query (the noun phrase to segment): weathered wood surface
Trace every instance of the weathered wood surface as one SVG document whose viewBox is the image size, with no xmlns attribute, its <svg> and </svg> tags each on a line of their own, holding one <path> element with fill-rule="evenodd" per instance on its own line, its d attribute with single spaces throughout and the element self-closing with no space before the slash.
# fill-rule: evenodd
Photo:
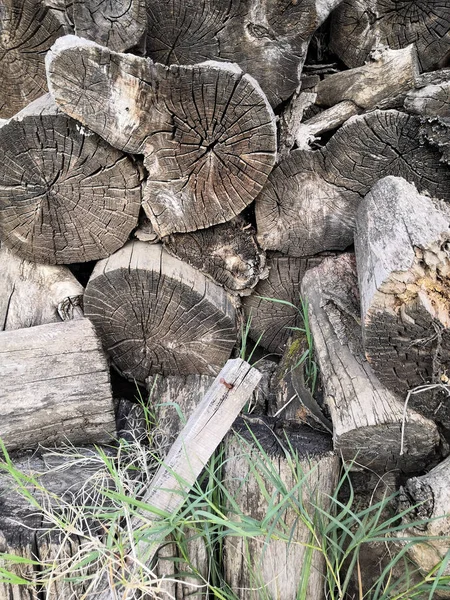
<svg viewBox="0 0 450 600">
<path fill-rule="evenodd" d="M 0 330 L 18 329 L 75 318 L 83 318 L 82 303 L 84 289 L 71 273 L 67 267 L 37 264 L 19 258 L 3 246 L 0 250 Z"/>
<path fill-rule="evenodd" d="M 311 331 L 313 335 L 315 352 L 321 373 L 325 399 L 332 418 L 334 430 L 334 447 L 347 460 L 356 462 L 378 472 L 384 472 L 393 468 L 400 468 L 407 472 L 416 472 L 421 464 L 422 468 L 438 456 L 439 434 L 435 424 L 409 408 L 406 412 L 404 428 L 403 403 L 377 379 L 364 355 L 361 336 L 359 294 L 355 260 L 353 254 L 344 254 L 338 257 L 325 259 L 319 266 L 305 273 L 302 284 L 302 295 L 308 303 Z"/>
<path fill-rule="evenodd" d="M 143 383 L 150 374 L 216 374 L 229 357 L 236 340 L 235 309 L 226 291 L 189 265 L 170 255 L 159 245 L 133 241 L 107 259 L 98 262 L 87 285 L 84 299 L 85 313 L 93 322 L 105 349 L 111 357 L 117 369 L 128 379 Z"/>
<path fill-rule="evenodd" d="M 329 502 L 328 496 L 336 486 L 339 470 L 339 458 L 332 453 L 330 436 L 312 430 L 306 426 L 294 428 L 274 428 L 259 422 L 253 423 L 249 417 L 243 423 L 236 422 L 234 429 L 246 438 L 244 442 L 231 435 L 225 442 L 224 483 L 241 511 L 259 522 L 266 518 L 269 504 L 268 497 L 275 504 L 283 493 L 292 492 L 301 477 L 306 476 L 304 485 L 297 487 L 292 502 L 301 502 L 312 511 L 311 503 L 316 503 L 326 511 Z M 281 515 L 276 530 L 285 527 L 284 534 L 288 536 L 290 542 L 257 537 L 247 538 L 230 536 L 225 539 L 224 566 L 226 580 L 239 599 L 246 600 L 258 600 L 262 598 L 279 598 L 285 600 L 296 600 L 302 580 L 302 570 L 308 551 L 305 545 L 310 539 L 310 532 L 299 517 L 287 502 L 285 514 Z M 325 562 L 322 553 L 314 552 L 305 597 L 317 600 L 323 600 L 325 596 L 324 580 Z M 267 463 L 260 454 L 247 426 L 269 456 L 268 466 L 284 484 L 284 490 L 275 490 L 273 484 L 267 481 L 262 466 Z M 298 457 L 300 467 L 297 471 L 287 460 L 284 447 L 285 433 Z M 264 481 L 265 491 L 255 477 L 255 470 Z M 229 518 L 233 520 L 233 510 L 230 506 Z M 242 455 L 249 453 L 250 458 Z"/>
<path fill-rule="evenodd" d="M 0 402 L 0 437 L 9 450 L 32 448 L 39 444 L 46 445 L 68 441 L 72 443 L 95 443 L 110 442 L 115 433 L 115 424 L 108 365 L 92 324 L 86 319 L 48 324 L 30 328 L 0 332 L 0 387 L 2 391 Z"/>
<path fill-rule="evenodd" d="M 363 65 L 372 51 L 380 46 L 386 46 L 393 49 L 403 48 L 414 43 L 422 71 L 428 71 L 447 65 L 450 52 L 450 38 L 449 34 L 450 20 L 450 4 L 448 0 L 433 0 L 429 2 L 422 0 L 412 3 L 393 0 L 344 0 L 333 14 L 331 21 L 330 43 L 329 47 L 350 67 L 357 67 Z"/>
<path fill-rule="evenodd" d="M 399 178 L 389 177 L 378 182 L 367 195 L 358 213 L 355 247 L 361 296 L 361 307 L 364 347 L 366 355 L 374 372 L 387 387 L 405 399 L 408 391 L 424 384 L 442 383 L 450 357 L 449 289 L 447 281 L 450 271 L 450 263 L 447 247 L 450 236 L 450 216 L 446 204 L 439 204 L 418 193 L 414 186 Z M 450 408 L 439 394 L 430 394 L 425 392 L 410 395 L 409 404 L 426 416 L 450 426 Z"/>
<path fill-rule="evenodd" d="M 79 120 L 114 146 L 127 152 L 144 154 L 144 163 L 150 175 L 144 191 L 143 206 L 157 233 L 162 236 L 175 232 L 192 231 L 230 220 L 250 204 L 261 190 L 274 163 L 276 150 L 276 131 L 274 114 L 258 83 L 235 64 L 208 62 L 192 66 L 164 66 L 143 58 L 115 53 L 99 45 L 68 35 L 57 42 L 47 56 L 47 68 L 50 88 L 58 104 L 71 116 Z"/>
<path fill-rule="evenodd" d="M 105 257 L 122 246 L 137 223 L 141 198 L 141 184 L 138 170 L 130 158 L 112 147 L 94 133 L 84 129 L 60 110 L 48 94 L 31 104 L 0 128 L 0 235 L 3 242 L 20 256 L 32 261 L 54 264 L 63 264 L 89 261 Z"/>
</svg>

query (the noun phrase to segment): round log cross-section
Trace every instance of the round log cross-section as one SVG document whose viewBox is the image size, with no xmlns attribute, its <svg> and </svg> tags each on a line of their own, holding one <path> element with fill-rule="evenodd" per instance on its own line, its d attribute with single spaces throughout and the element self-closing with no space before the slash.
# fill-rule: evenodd
<svg viewBox="0 0 450 600">
<path fill-rule="evenodd" d="M 161 245 L 151 245 L 134 240 L 113 255 L 97 264 L 88 283 L 84 299 L 86 316 L 92 320 L 106 349 L 118 370 L 129 379 L 143 382 L 150 374 L 216 374 L 227 360 L 236 341 L 235 310 L 226 292 L 198 271 L 167 253 Z"/>
<path fill-rule="evenodd" d="M 131 231 L 137 224 L 140 206 L 141 192 L 139 172 L 132 160 L 93 133 L 83 129 L 73 120 L 61 112 L 47 95 L 37 100 L 0 128 L 0 237 L 5 244 L 21 257 L 31 261 L 52 264 L 64 264 L 94 260 L 106 257 L 125 243 Z"/>
</svg>

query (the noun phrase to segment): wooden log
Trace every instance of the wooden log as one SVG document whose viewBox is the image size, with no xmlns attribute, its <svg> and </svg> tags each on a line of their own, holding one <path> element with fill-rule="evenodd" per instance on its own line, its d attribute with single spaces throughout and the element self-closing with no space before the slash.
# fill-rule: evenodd
<svg viewBox="0 0 450 600">
<path fill-rule="evenodd" d="M 331 437 L 305 427 L 289 428 L 272 430 L 269 425 L 247 420 L 243 423 L 238 421 L 234 427 L 244 439 L 240 440 L 230 436 L 226 442 L 224 468 L 224 483 L 242 512 L 258 521 L 266 519 L 270 498 L 275 503 L 283 497 L 283 491 L 274 487 L 273 483 L 267 480 L 264 465 L 282 481 L 285 490 L 293 494 L 294 502 L 302 501 L 313 519 L 312 504 L 316 503 L 325 511 L 329 505 L 329 497 L 336 485 L 339 471 L 339 458 L 331 452 Z M 310 541 L 310 532 L 290 503 L 286 503 L 276 529 L 284 528 L 289 541 L 261 538 L 225 537 L 224 561 L 225 579 L 237 597 L 243 600 L 256 600 L 262 598 L 282 598 L 286 600 L 296 600 L 302 580 L 303 564 L 307 562 L 308 549 L 304 546 Z M 325 560 L 321 552 L 313 551 L 305 597 L 317 600 L 323 600 L 325 596 L 324 580 Z M 286 434 L 298 460 L 298 470 L 289 463 L 283 444 Z M 267 461 L 263 459 L 252 437 L 252 433 L 269 457 Z M 305 475 L 304 485 L 298 486 L 298 480 Z M 255 472 L 263 482 L 257 480 Z"/>
<path fill-rule="evenodd" d="M 169 255 L 162 246 L 133 241 L 107 259 L 98 262 L 87 285 L 84 299 L 86 316 L 91 319 L 95 326 L 105 349 L 111 357 L 116 368 L 128 379 L 143 383 L 150 374 L 216 374 L 228 358 L 236 341 L 235 310 L 230 298 L 224 290 L 189 265 Z"/>
<path fill-rule="evenodd" d="M 334 429 L 334 448 L 348 461 L 355 459 L 357 463 L 378 472 L 384 472 L 394 468 L 399 468 L 406 472 L 414 472 L 430 463 L 439 453 L 439 435 L 436 424 L 408 408 L 405 415 L 402 402 L 377 379 L 364 356 L 361 335 L 359 294 L 355 260 L 353 254 L 344 254 L 338 257 L 325 259 L 319 266 L 305 273 L 302 284 L 302 295 L 308 303 L 311 331 L 313 335 L 315 351 L 323 383 L 325 400 L 330 412 Z"/>
<path fill-rule="evenodd" d="M 95 134 L 82 128 L 59 109 L 48 94 L 31 104 L 0 128 L 0 161 L 3 166 L 0 175 L 0 237 L 5 244 L 21 257 L 32 261 L 54 264 L 64 264 L 94 260 L 107 256 L 122 246 L 137 223 L 141 197 L 140 178 L 138 170 L 130 158 L 110 146 Z"/>
<path fill-rule="evenodd" d="M 415 45 L 421 70 L 428 71 L 447 65 L 450 49 L 450 42 L 448 34 L 450 24 L 449 17 L 450 4 L 448 0 L 434 1 L 430 4 L 421 2 L 413 4 L 407 3 L 399 3 L 394 0 L 344 0 L 332 15 L 329 47 L 348 67 L 357 67 L 363 65 L 372 51 L 382 45 L 394 49 L 404 48 L 410 44 Z"/>
<path fill-rule="evenodd" d="M 76 318 L 83 318 L 82 303 L 84 289 L 71 273 L 67 267 L 36 264 L 19 258 L 3 246 L 0 250 L 0 330 L 8 330 L 24 328 Z"/>
<path fill-rule="evenodd" d="M 449 292 L 447 281 L 450 271 L 450 262 L 446 248 L 450 237 L 449 230 L 450 218 L 447 205 L 434 203 L 429 197 L 418 194 L 414 186 L 399 178 L 389 177 L 379 181 L 366 196 L 358 213 L 355 247 L 361 296 L 361 312 L 365 353 L 377 377 L 390 389 L 405 399 L 409 391 L 425 384 L 443 384 L 450 357 L 450 339 L 448 310 Z M 421 393 L 413 393 L 409 399 L 409 405 L 428 417 L 450 426 L 450 408 L 441 395 L 427 393 L 426 389 Z"/>
<path fill-rule="evenodd" d="M 108 366 L 92 324 L 87 319 L 58 323 L 53 323 L 25 329 L 0 332 L 0 379 L 2 394 L 0 401 L 0 437 L 9 450 L 32 448 L 39 444 L 46 445 L 68 441 L 72 443 L 95 443 L 110 442 L 115 433 L 115 425 Z"/>
<path fill-rule="evenodd" d="M 273 170 L 266 185 L 256 201 L 255 208 L 259 243 L 265 250 L 275 250 L 298 257 L 333 249 L 344 249 L 352 243 L 357 208 L 361 199 L 378 179 L 390 175 L 400 176 L 417 185 L 418 189 L 438 198 L 450 200 L 450 173 L 446 165 L 441 164 L 439 153 L 429 146 L 420 143 L 420 119 L 394 110 L 376 110 L 367 114 L 350 118 L 336 133 L 322 150 L 315 152 L 296 150 Z M 365 158 L 370 154 L 372 160 Z"/>
<path fill-rule="evenodd" d="M 67 36 L 54 45 L 47 57 L 47 69 L 52 93 L 63 110 L 86 125 L 113 145 L 127 152 L 144 154 L 144 163 L 149 173 L 149 179 L 144 191 L 143 206 L 158 235 L 164 236 L 174 232 L 191 231 L 227 221 L 241 212 L 260 192 L 274 163 L 276 148 L 276 131 L 274 114 L 257 82 L 235 65 L 210 61 L 199 65 L 165 67 L 148 59 L 114 53 L 101 46 L 72 36 Z"/>
<path fill-rule="evenodd" d="M 240 217 L 230 222 L 195 232 L 180 234 L 173 234 L 163 239 L 164 246 L 170 253 L 206 274 L 230 291 L 242 295 L 249 295 L 260 279 L 266 277 L 268 272 L 265 266 L 266 260 L 265 253 L 261 251 L 256 242 L 254 229 Z"/>
<path fill-rule="evenodd" d="M 333 8 L 339 4 L 339 0 L 315 0 L 311 2 L 273 2 L 266 0 L 231 0 L 225 3 L 221 0 L 202 0 L 200 4 L 192 0 L 175 0 L 169 3 L 165 0 L 154 0 L 148 7 L 147 53 L 152 59 L 163 64 L 194 64 L 209 59 L 236 62 L 259 82 L 273 107 L 292 96 L 300 82 L 300 76 L 309 42 L 315 31 L 325 20 Z"/>
</svg>

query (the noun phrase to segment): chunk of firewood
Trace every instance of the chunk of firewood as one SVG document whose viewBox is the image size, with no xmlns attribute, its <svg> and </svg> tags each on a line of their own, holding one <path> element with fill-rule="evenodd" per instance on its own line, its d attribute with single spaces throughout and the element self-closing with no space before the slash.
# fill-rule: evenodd
<svg viewBox="0 0 450 600">
<path fill-rule="evenodd" d="M 414 44 L 417 51 L 419 63 L 422 71 L 429 71 L 446 65 L 450 51 L 450 38 L 448 34 L 450 23 L 449 14 L 450 4 L 448 0 L 441 1 L 410 3 L 397 2 L 393 0 L 344 0 L 333 14 L 331 21 L 330 42 L 329 47 L 348 67 L 358 67 L 364 64 L 373 50 L 383 45 L 393 49 L 404 48 L 410 44 Z"/>
<path fill-rule="evenodd" d="M 92 324 L 86 319 L 48 324 L 30 328 L 0 332 L 0 387 L 2 391 L 0 402 L 0 437 L 9 450 L 31 448 L 40 444 L 45 445 L 67 441 L 74 443 L 95 443 L 110 442 L 115 433 L 115 424 L 108 365 Z"/>
<path fill-rule="evenodd" d="M 87 285 L 84 300 L 86 316 L 93 321 L 104 347 L 111 357 L 117 369 L 128 379 L 143 383 L 150 374 L 216 374 L 223 363 L 227 360 L 236 341 L 235 310 L 231 300 L 224 289 L 187 264 L 169 255 L 161 245 L 132 241 L 107 259 L 98 262 Z"/>
<path fill-rule="evenodd" d="M 381 111 L 377 110 L 364 115 L 352 117 L 340 128 L 323 149 L 315 152 L 296 150 L 273 170 L 262 192 L 256 200 L 255 207 L 259 243 L 265 250 L 277 250 L 292 256 L 303 256 L 333 249 L 344 249 L 352 243 L 357 209 L 361 199 L 378 179 L 388 175 L 401 176 L 415 184 L 420 191 L 426 191 L 439 198 L 450 200 L 450 173 L 446 165 L 440 163 L 439 152 L 420 142 L 420 119 L 394 110 Z"/>
<path fill-rule="evenodd" d="M 144 163 L 150 176 L 144 191 L 143 207 L 158 235 L 164 236 L 177 231 L 192 231 L 230 220 L 250 204 L 261 190 L 274 163 L 276 148 L 275 116 L 258 83 L 236 65 L 211 61 L 192 66 L 164 66 L 136 56 L 114 53 L 101 46 L 73 36 L 68 36 L 58 41 L 47 56 L 47 68 L 50 88 L 58 104 L 71 116 L 77 119 L 115 146 L 127 152 L 144 154 Z"/>
<path fill-rule="evenodd" d="M 426 384 L 441 384 L 446 381 L 446 368 L 450 359 L 450 325 L 448 307 L 450 292 L 448 281 L 450 266 L 448 247 L 450 236 L 450 215 L 446 205 L 434 202 L 428 197 L 419 194 L 414 186 L 399 178 L 389 177 L 378 182 L 367 195 L 358 213 L 355 247 L 361 296 L 361 311 L 365 353 L 375 373 L 386 386 L 405 399 L 409 390 L 417 392 L 417 387 Z M 421 393 L 411 393 L 409 404 L 426 416 L 450 426 L 450 409 L 447 401 L 443 402 L 439 394 L 429 394 L 426 389 Z"/>
<path fill-rule="evenodd" d="M 82 128 L 58 108 L 49 95 L 45 95 L 31 104 L 0 128 L 0 237 L 5 244 L 21 257 L 37 262 L 59 264 L 90 261 L 107 256 L 122 246 L 137 223 L 140 208 L 141 192 L 139 172 L 131 159 L 108 144 L 97 135 Z"/>
<path fill-rule="evenodd" d="M 224 484 L 240 511 L 257 521 L 265 520 L 269 503 L 280 501 L 288 491 L 293 497 L 293 502 L 302 502 L 313 521 L 314 504 L 326 511 L 329 506 L 329 497 L 335 488 L 339 473 L 339 458 L 332 453 L 330 436 L 314 431 L 308 427 L 296 427 L 274 428 L 271 421 L 247 418 L 236 422 L 234 428 L 242 437 L 229 436 L 225 442 Z M 225 579 L 237 597 L 243 600 L 258 600 L 262 598 L 279 598 L 285 600 L 296 600 L 301 582 L 303 562 L 312 560 L 304 597 L 316 600 L 323 600 L 325 596 L 324 585 L 325 559 L 322 553 L 313 550 L 311 558 L 307 558 L 311 532 L 289 503 L 285 503 L 285 513 L 281 515 L 275 530 L 283 529 L 288 540 L 254 536 L 250 538 L 231 536 L 225 538 L 224 567 Z M 267 469 L 281 480 L 284 489 L 277 489 L 267 477 Z M 297 455 L 297 463 L 292 464 L 286 454 L 287 443 L 285 435 L 289 441 L 289 446 Z M 260 454 L 257 442 L 268 455 L 267 459 Z M 303 484 L 299 487 L 299 480 L 305 476 Z"/>
<path fill-rule="evenodd" d="M 439 435 L 436 424 L 408 408 L 405 415 L 402 402 L 377 379 L 364 355 L 361 336 L 359 295 L 355 260 L 353 254 L 344 254 L 338 257 L 326 259 L 317 267 L 308 271 L 303 278 L 302 293 L 308 304 L 311 331 L 314 339 L 314 346 L 324 388 L 325 401 L 330 411 L 334 429 L 334 446 L 342 455 L 345 460 L 353 460 L 378 472 L 399 468 L 407 472 L 413 472 L 432 461 L 438 454 Z"/>
</svg>

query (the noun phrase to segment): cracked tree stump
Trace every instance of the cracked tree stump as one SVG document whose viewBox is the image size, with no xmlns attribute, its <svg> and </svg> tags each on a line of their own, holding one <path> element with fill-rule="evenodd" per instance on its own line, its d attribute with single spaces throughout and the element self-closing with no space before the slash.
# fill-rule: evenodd
<svg viewBox="0 0 450 600">
<path fill-rule="evenodd" d="M 0 383 L 2 391 L 0 402 L 0 436 L 8 450 L 33 448 L 39 444 L 46 445 L 68 441 L 75 444 L 110 442 L 115 434 L 115 423 L 108 365 L 92 324 L 86 319 L 55 323 L 17 330 L 0 332 Z"/>
<path fill-rule="evenodd" d="M 326 259 L 317 267 L 308 271 L 303 278 L 302 293 L 308 304 L 311 330 L 314 340 L 314 346 L 324 388 L 325 401 L 330 411 L 334 429 L 334 448 L 348 461 L 357 460 L 355 462 L 380 473 L 399 468 L 407 472 L 416 472 L 438 456 L 439 434 L 435 424 L 409 408 L 406 413 L 403 429 L 403 403 L 377 379 L 365 357 L 361 338 L 359 294 L 355 260 L 353 254 L 344 254 L 338 257 Z"/>
<path fill-rule="evenodd" d="M 0 330 L 8 330 L 25 328 L 70 319 L 83 318 L 82 303 L 84 289 L 67 267 L 37 264 L 19 258 L 6 248 L 2 247 L 0 251 Z"/>
<path fill-rule="evenodd" d="M 276 131 L 274 114 L 258 83 L 235 64 L 208 62 L 192 66 L 164 66 L 147 59 L 112 52 L 103 47 L 72 36 L 67 36 L 55 44 L 47 57 L 47 67 L 51 91 L 62 109 L 100 135 L 114 146 L 126 152 L 144 154 L 144 162 L 149 174 L 143 197 L 143 207 L 159 236 L 205 228 L 232 219 L 250 204 L 261 190 L 274 164 L 276 149 Z"/>
<path fill-rule="evenodd" d="M 349 67 L 358 67 L 364 64 L 372 51 L 380 46 L 386 46 L 392 49 L 404 48 L 410 44 L 415 44 L 420 65 L 422 71 L 428 71 L 447 65 L 450 55 L 450 38 L 449 34 L 450 22 L 450 2 L 446 0 L 418 0 L 414 2 L 398 2 L 394 0 L 344 0 L 334 12 L 331 20 L 330 49 Z"/>
<path fill-rule="evenodd" d="M 84 299 L 86 316 L 93 322 L 105 348 L 117 369 L 128 379 L 143 383 L 150 374 L 216 374 L 228 358 L 236 341 L 235 310 L 230 298 L 224 290 L 189 265 L 169 255 L 162 246 L 133 241 L 107 259 L 98 262 L 87 285 Z"/>
<path fill-rule="evenodd" d="M 316 503 L 325 511 L 329 505 L 328 497 L 336 487 L 339 471 L 339 458 L 331 452 L 331 438 L 306 426 L 298 427 L 273 428 L 273 422 L 268 420 L 269 425 L 258 419 L 254 423 L 249 416 L 245 421 L 237 420 L 233 428 L 242 438 L 229 435 L 225 442 L 224 484 L 242 512 L 258 522 L 266 519 L 269 501 L 271 506 L 288 492 L 294 496 L 296 502 L 302 502 L 313 519 L 311 503 Z M 249 538 L 230 536 L 224 539 L 224 561 L 225 579 L 237 597 L 243 600 L 258 600 L 262 598 L 282 598 L 286 600 L 294 600 L 299 597 L 298 590 L 302 583 L 302 566 L 307 559 L 308 550 L 305 546 L 310 540 L 310 532 L 294 510 L 286 503 L 286 509 L 277 522 L 276 531 L 282 531 L 284 538 L 278 540 L 255 536 Z M 312 552 L 311 565 L 304 591 L 305 597 L 317 600 L 323 600 L 325 596 L 324 584 L 325 560 L 320 552 Z M 298 457 L 298 469 L 289 464 L 283 444 L 286 439 L 285 433 Z M 282 482 L 283 490 L 277 490 L 267 478 L 266 466 Z M 251 435 L 252 433 L 269 457 L 267 461 L 261 455 Z M 258 482 L 255 476 L 255 471 L 262 480 Z M 305 480 L 299 486 L 299 479 L 304 476 Z M 234 520 L 232 507 L 229 519 Z"/>
<path fill-rule="evenodd" d="M 450 409 L 447 400 L 443 401 L 442 395 L 431 389 L 418 393 L 417 387 L 426 384 L 441 384 L 446 381 L 446 370 L 450 360 L 449 304 L 450 292 L 448 281 L 450 266 L 448 247 L 450 236 L 450 215 L 446 204 L 434 202 L 428 197 L 419 194 L 414 186 L 399 178 L 389 177 L 378 182 L 366 197 L 358 213 L 355 247 L 361 296 L 361 308 L 364 348 L 370 364 L 380 381 L 405 400 L 409 390 L 416 390 L 409 398 L 409 405 L 428 417 L 450 426 Z"/>
<path fill-rule="evenodd" d="M 48 94 L 34 102 L 0 128 L 0 160 L 2 167 L 0 174 L 0 236 L 5 245 L 21 257 L 31 261 L 53 264 L 64 264 L 94 260 L 108 256 L 124 244 L 133 228 L 137 225 L 141 197 L 139 170 L 128 156 L 110 146 L 97 135 L 82 128 L 59 109 Z"/>
<path fill-rule="evenodd" d="M 343 250 L 352 244 L 357 210 L 361 199 L 378 179 L 390 175 L 400 176 L 415 184 L 420 191 L 425 191 L 438 198 L 450 200 L 450 172 L 447 166 L 441 163 L 439 152 L 420 142 L 420 119 L 394 110 L 376 110 L 367 114 L 350 118 L 336 133 L 324 148 L 315 152 L 295 150 L 273 170 L 266 185 L 256 201 L 255 208 L 259 243 L 265 250 L 274 250 L 299 257 L 328 250 Z"/>
</svg>

